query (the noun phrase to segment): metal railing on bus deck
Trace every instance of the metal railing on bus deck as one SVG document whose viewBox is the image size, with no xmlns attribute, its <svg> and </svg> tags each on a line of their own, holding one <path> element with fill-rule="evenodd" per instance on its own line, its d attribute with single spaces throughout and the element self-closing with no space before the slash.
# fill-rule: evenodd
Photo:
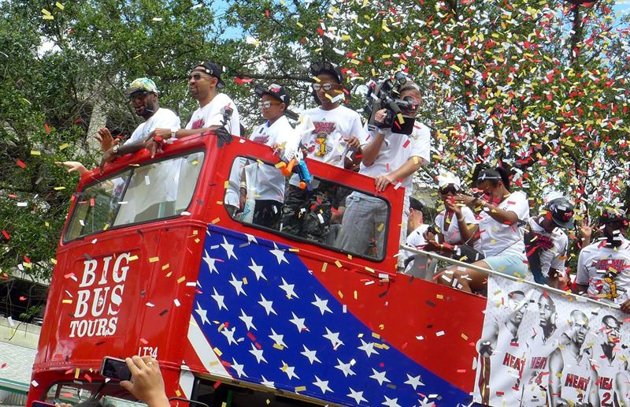
<svg viewBox="0 0 630 407">
<path fill-rule="evenodd" d="M 460 261 L 455 259 L 437 254 L 433 252 L 429 252 L 405 245 L 400 245 L 400 249 L 413 253 L 423 255 L 435 259 L 444 261 L 454 265 L 460 266 L 482 272 L 493 276 L 507 279 L 518 282 L 524 283 L 540 289 L 555 293 L 567 297 L 572 297 L 579 302 L 589 302 L 601 306 L 619 310 L 620 306 L 616 304 L 597 300 L 592 298 L 575 294 L 571 292 L 565 291 L 545 285 L 534 282 L 521 277 L 514 276 Z"/>
</svg>

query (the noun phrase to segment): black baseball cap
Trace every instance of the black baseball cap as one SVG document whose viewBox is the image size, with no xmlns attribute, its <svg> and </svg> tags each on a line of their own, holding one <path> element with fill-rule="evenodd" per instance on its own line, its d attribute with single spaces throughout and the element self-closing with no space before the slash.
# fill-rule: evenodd
<svg viewBox="0 0 630 407">
<path fill-rule="evenodd" d="M 342 84 L 344 79 L 343 75 L 339 67 L 327 61 L 317 62 L 311 64 L 310 69 L 311 75 L 315 77 L 319 75 L 324 73 L 329 74 L 334 77 L 339 84 Z"/>
<path fill-rule="evenodd" d="M 222 66 L 211 61 L 206 61 L 198 64 L 192 70 L 200 68 L 208 75 L 216 77 L 218 79 L 217 88 L 222 88 L 226 85 L 221 78 L 221 73 L 224 71 Z"/>
<path fill-rule="evenodd" d="M 551 218 L 556 225 L 562 228 L 572 228 L 574 224 L 573 218 L 574 212 L 574 207 L 569 200 L 563 197 L 559 197 L 552 200 L 547 203 L 547 208 L 551 214 Z"/>
<path fill-rule="evenodd" d="M 425 206 L 424 205 L 421 201 L 413 197 L 409 197 L 409 202 L 410 208 L 419 211 L 423 211 Z"/>
<path fill-rule="evenodd" d="M 260 97 L 266 94 L 278 100 L 288 106 L 290 102 L 290 98 L 283 86 L 276 84 L 272 84 L 265 88 L 260 88 L 256 89 L 256 94 Z"/>
</svg>

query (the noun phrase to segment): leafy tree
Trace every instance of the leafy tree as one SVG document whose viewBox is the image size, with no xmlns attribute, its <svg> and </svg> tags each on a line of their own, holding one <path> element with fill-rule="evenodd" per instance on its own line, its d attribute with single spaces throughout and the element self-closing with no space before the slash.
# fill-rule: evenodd
<svg viewBox="0 0 630 407">
<path fill-rule="evenodd" d="M 628 196 L 630 111 L 629 101 L 630 22 L 628 16 L 615 16 L 613 0 L 602 0 L 585 4 L 581 1 L 475 0 L 403 0 L 399 1 L 339 0 L 310 1 L 282 0 L 228 0 L 219 7 L 203 1 L 92 0 L 62 3 L 46 0 L 0 3 L 0 220 L 1 240 L 0 267 L 6 273 L 18 266 L 37 276 L 48 277 L 56 243 L 76 180 L 53 162 L 74 159 L 93 166 L 99 158 L 87 130 L 94 110 L 107 112 L 108 126 L 129 134 L 139 121 L 128 106 L 123 89 L 134 77 L 152 77 L 161 91 L 160 104 L 178 111 L 184 122 L 196 105 L 187 94 L 186 76 L 193 64 L 211 58 L 227 66 L 228 92 L 237 102 L 248 127 L 258 119 L 250 81 L 287 85 L 298 108 L 313 106 L 308 67 L 312 61 L 330 60 L 343 66 L 349 92 L 359 84 L 403 70 L 414 76 L 424 95 L 420 118 L 434 130 L 433 163 L 418 175 L 417 183 L 431 183 L 440 170 L 447 169 L 469 178 L 476 162 L 511 166 L 515 183 L 538 201 L 544 189 L 555 188 L 566 191 L 593 213 L 614 197 Z M 361 97 L 349 96 L 350 105 L 358 109 L 365 104 Z"/>
</svg>

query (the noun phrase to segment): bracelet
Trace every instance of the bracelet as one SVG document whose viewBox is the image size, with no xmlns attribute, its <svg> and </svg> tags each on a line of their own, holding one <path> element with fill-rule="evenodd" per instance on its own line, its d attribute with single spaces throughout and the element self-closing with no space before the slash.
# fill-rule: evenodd
<svg viewBox="0 0 630 407">
<path fill-rule="evenodd" d="M 173 138 L 177 138 L 177 131 L 179 130 L 175 129 L 172 129 L 171 132 L 170 137 Z"/>
</svg>

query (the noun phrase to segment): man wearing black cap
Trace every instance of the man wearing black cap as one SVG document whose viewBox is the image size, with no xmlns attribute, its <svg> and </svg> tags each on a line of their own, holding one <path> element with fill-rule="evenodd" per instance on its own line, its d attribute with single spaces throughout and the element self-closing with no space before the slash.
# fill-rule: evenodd
<svg viewBox="0 0 630 407">
<path fill-rule="evenodd" d="M 297 151 L 299 139 L 284 113 L 291 100 L 283 87 L 274 83 L 263 90 L 256 90 L 260 99 L 259 105 L 266 122 L 257 127 L 252 134 L 251 140 L 288 153 Z M 252 223 L 272 228 L 278 228 L 282 215 L 281 209 L 284 201 L 285 185 L 285 179 L 281 172 L 273 166 L 254 162 L 249 165 L 256 166 L 253 178 L 248 180 L 255 185 L 241 185 L 241 190 L 245 188 L 255 192 L 255 204 Z"/>
<path fill-rule="evenodd" d="M 580 293 L 585 293 L 590 297 L 613 302 L 620 305 L 623 312 L 630 312 L 630 242 L 623 236 L 627 231 L 628 219 L 623 209 L 609 208 L 603 212 L 599 219 L 599 224 L 603 237 L 581 250 L 578 260 L 576 282 L 576 290 Z"/>
<path fill-rule="evenodd" d="M 342 105 L 345 98 L 342 85 L 343 76 L 339 68 L 329 62 L 312 64 L 311 70 L 314 80 L 312 87 L 321 106 L 305 111 L 304 115 L 312 120 L 315 129 L 309 134 L 304 136 L 301 141 L 307 152 L 307 157 L 344 168 L 345 157 L 354 151 L 359 149 L 361 144 L 365 142 L 367 135 L 358 113 Z"/>
<path fill-rule="evenodd" d="M 189 76 L 188 85 L 192 97 L 198 101 L 200 107 L 192 115 L 185 129 L 174 131 L 170 129 L 157 129 L 151 134 L 165 139 L 172 138 L 180 138 L 212 131 L 220 131 L 224 129 L 232 135 L 240 136 L 239 114 L 235 104 L 230 97 L 219 91 L 225 86 L 221 78 L 222 68 L 214 62 L 206 61 L 195 66 Z M 224 142 L 232 141 L 226 138 Z M 220 137 L 224 136 L 216 134 Z"/>
<path fill-rule="evenodd" d="M 559 197 L 548 201 L 542 212 L 537 216 L 529 218 L 525 236 L 526 252 L 530 268 L 536 282 L 540 284 L 546 284 L 555 288 L 562 288 L 566 282 L 565 263 L 568 247 L 568 238 L 561 228 L 573 228 L 573 217 L 574 207 L 565 197 Z"/>
<path fill-rule="evenodd" d="M 314 78 L 312 87 L 320 106 L 305 111 L 303 115 L 304 122 L 312 121 L 312 130 L 301 136 L 301 144 L 307 157 L 343 168 L 352 168 L 352 163 L 347 158 L 351 157 L 365 141 L 367 135 L 358 113 L 342 105 L 345 97 L 342 84 L 343 76 L 339 68 L 328 62 L 311 64 L 310 71 Z M 300 181 L 298 175 L 294 174 L 290 179 L 282 217 L 282 231 L 296 235 L 324 241 L 328 232 L 328 224 L 331 217 L 331 210 L 335 186 L 329 183 L 315 181 L 313 191 L 299 189 Z M 310 215 L 305 215 L 307 208 L 315 208 L 320 206 L 327 209 L 317 215 L 309 210 Z M 315 216 L 317 228 L 306 225 L 311 215 Z M 310 204 L 313 200 L 318 201 L 317 205 Z"/>
</svg>

